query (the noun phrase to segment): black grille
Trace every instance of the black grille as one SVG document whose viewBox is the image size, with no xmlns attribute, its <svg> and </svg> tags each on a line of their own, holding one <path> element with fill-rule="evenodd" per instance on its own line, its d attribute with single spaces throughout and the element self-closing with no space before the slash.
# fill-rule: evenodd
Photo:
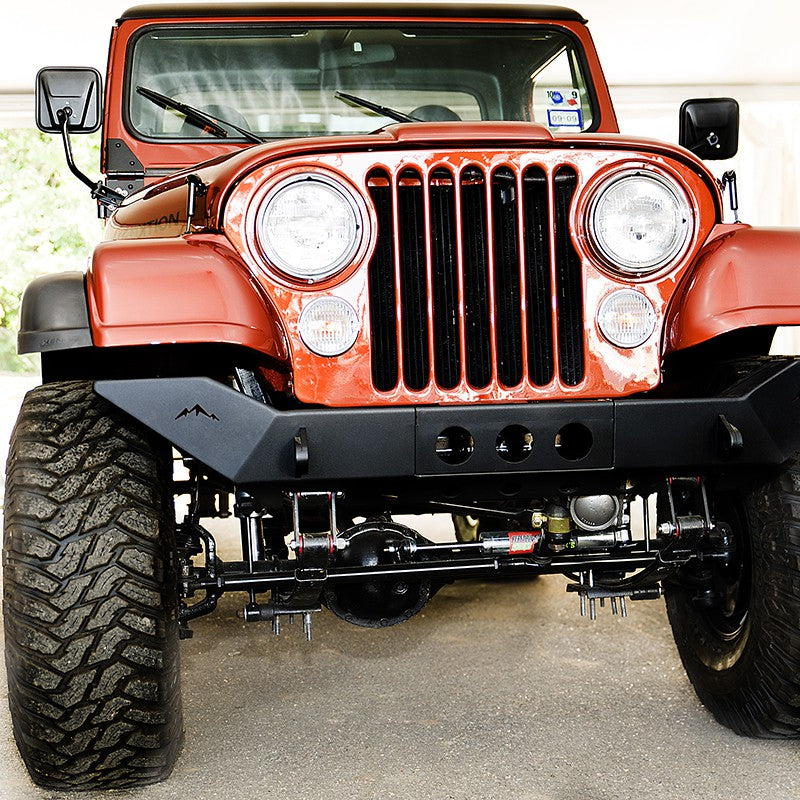
<svg viewBox="0 0 800 800">
<path fill-rule="evenodd" d="M 488 385 L 491 379 L 491 348 L 487 235 L 488 223 L 486 211 L 486 193 L 483 172 L 477 168 L 469 168 L 462 173 L 460 189 L 462 216 L 462 228 L 461 232 L 463 271 L 464 316 L 466 352 L 466 373 L 469 384 L 477 388 L 482 388 Z"/>
<path fill-rule="evenodd" d="M 523 346 L 521 316 L 521 280 L 518 241 L 519 237 L 518 228 L 519 223 L 515 174 L 509 168 L 502 168 L 495 171 L 492 178 L 492 195 L 494 274 L 496 325 L 497 370 L 500 382 L 506 386 L 516 386 L 521 382 L 523 375 Z"/>
<path fill-rule="evenodd" d="M 375 207 L 379 232 L 376 248 L 369 267 L 372 369 L 373 384 L 379 391 L 390 391 L 398 382 L 398 352 L 395 326 L 396 298 L 394 259 L 394 242 L 392 216 L 392 191 L 389 176 L 384 172 L 374 172 L 369 182 L 369 192 Z"/>
<path fill-rule="evenodd" d="M 378 220 L 378 243 L 369 268 L 372 342 L 372 376 L 377 390 L 393 390 L 401 376 L 405 387 L 418 392 L 434 381 L 439 388 L 451 391 L 463 382 L 479 390 L 486 387 L 495 379 L 506 388 L 518 387 L 526 377 L 535 387 L 550 384 L 557 370 L 565 385 L 576 386 L 584 377 L 583 312 L 581 262 L 570 237 L 569 214 L 577 184 L 577 173 L 570 167 L 560 167 L 549 180 L 544 168 L 530 166 L 521 174 L 512 165 L 489 170 L 474 164 L 459 171 L 437 167 L 426 179 L 415 169 L 405 168 L 392 176 L 382 169 L 371 172 L 368 183 Z M 399 331 L 394 301 L 400 295 Z M 553 320 L 553 289 L 557 313 Z M 395 261 L 400 278 L 396 287 Z M 398 233 L 395 253 L 395 216 Z"/>
<path fill-rule="evenodd" d="M 531 167 L 524 172 L 523 181 L 524 246 L 526 259 L 526 276 L 528 363 L 529 378 L 534 385 L 541 386 L 547 385 L 552 379 L 554 374 L 551 277 L 550 272 L 550 249 L 547 178 L 543 169 Z"/>
<path fill-rule="evenodd" d="M 554 180 L 557 307 L 559 354 L 559 368 L 563 382 L 572 386 L 579 384 L 584 375 L 583 356 L 583 306 L 581 264 L 570 235 L 569 224 L 569 211 L 577 183 L 577 175 L 572 168 L 561 168 L 556 171 Z"/>
<path fill-rule="evenodd" d="M 400 175 L 398 191 L 400 274 L 402 313 L 402 332 L 404 379 L 407 386 L 413 390 L 420 390 L 428 384 L 430 375 L 428 330 L 428 319 L 425 232 L 424 192 L 420 175 L 412 170 L 404 170 Z"/>
<path fill-rule="evenodd" d="M 453 176 L 448 170 L 438 169 L 432 173 L 429 185 L 431 230 L 439 232 L 431 241 L 434 355 L 436 381 L 443 389 L 454 389 L 460 381 L 461 361 L 461 347 L 459 331 L 458 273 L 455 183 Z"/>
</svg>

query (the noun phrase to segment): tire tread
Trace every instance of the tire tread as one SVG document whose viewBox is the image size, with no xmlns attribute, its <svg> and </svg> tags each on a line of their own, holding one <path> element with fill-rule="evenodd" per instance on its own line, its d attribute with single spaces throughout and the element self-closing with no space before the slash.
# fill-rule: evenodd
<svg viewBox="0 0 800 800">
<path fill-rule="evenodd" d="M 26 395 L 12 438 L 7 468 L 4 552 L 4 610 L 9 698 L 15 738 L 32 778 L 39 785 L 57 789 L 131 788 L 160 780 L 169 774 L 179 751 L 182 736 L 173 529 L 167 448 L 95 395 L 89 382 L 68 382 L 38 387 Z"/>
<path fill-rule="evenodd" d="M 719 721 L 739 734 L 759 738 L 800 738 L 800 456 L 795 456 L 778 476 L 752 488 L 744 496 L 744 506 L 751 537 L 752 583 L 748 640 L 739 660 L 729 668 L 716 672 L 702 663 L 694 649 L 700 626 L 686 594 L 680 588 L 666 587 L 667 610 L 680 655 L 689 677 L 700 699 Z"/>
</svg>

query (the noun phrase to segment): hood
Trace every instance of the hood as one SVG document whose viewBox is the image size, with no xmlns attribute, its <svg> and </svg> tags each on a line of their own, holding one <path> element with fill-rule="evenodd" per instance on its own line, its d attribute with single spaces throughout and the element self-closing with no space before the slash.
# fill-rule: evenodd
<svg viewBox="0 0 800 800">
<path fill-rule="evenodd" d="M 188 233 L 221 229 L 226 199 L 234 187 L 253 170 L 280 160 L 317 153 L 324 154 L 365 151 L 377 153 L 383 150 L 416 150 L 433 151 L 450 149 L 543 149 L 622 150 L 676 160 L 696 173 L 708 186 L 721 213 L 720 191 L 715 177 L 697 157 L 682 147 L 654 140 L 614 134 L 553 134 L 545 126 L 524 122 L 425 122 L 395 124 L 365 136 L 335 136 L 273 141 L 256 145 L 179 172 L 130 196 L 113 214 L 107 226 L 106 239 L 172 237 Z M 193 218 L 189 222 L 187 215 L 189 189 L 187 178 L 194 174 L 202 183 Z"/>
</svg>

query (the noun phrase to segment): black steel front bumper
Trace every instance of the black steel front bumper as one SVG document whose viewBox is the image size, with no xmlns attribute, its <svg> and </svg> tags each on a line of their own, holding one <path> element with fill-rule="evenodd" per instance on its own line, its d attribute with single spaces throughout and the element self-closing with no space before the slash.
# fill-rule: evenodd
<svg viewBox="0 0 800 800">
<path fill-rule="evenodd" d="M 207 377 L 98 381 L 95 392 L 168 440 L 173 446 L 236 484 L 270 484 L 290 488 L 361 480 L 445 476 L 515 475 L 585 471 L 689 470 L 696 472 L 726 466 L 779 465 L 800 449 L 800 361 L 774 358 L 716 397 L 686 398 L 626 398 L 617 400 L 490 405 L 275 410 Z M 444 432 L 455 427 L 468 432 L 474 446 L 464 463 L 449 463 L 436 448 Z M 498 438 L 508 426 L 518 426 L 533 434 L 532 446 L 523 459 L 512 463 L 498 449 Z"/>
</svg>

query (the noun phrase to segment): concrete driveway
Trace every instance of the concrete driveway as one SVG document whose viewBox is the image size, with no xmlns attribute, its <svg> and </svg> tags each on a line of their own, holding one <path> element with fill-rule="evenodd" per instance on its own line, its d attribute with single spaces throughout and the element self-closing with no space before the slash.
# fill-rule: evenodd
<svg viewBox="0 0 800 800">
<path fill-rule="evenodd" d="M 186 743 L 170 781 L 138 791 L 91 794 L 92 800 L 133 800 L 273 798 L 284 800 L 344 800 L 398 798 L 417 800 L 484 798 L 508 800 L 766 800 L 795 800 L 799 796 L 800 746 L 795 742 L 752 741 L 738 737 L 716 723 L 696 699 L 677 657 L 661 601 L 631 603 L 626 621 L 602 611 L 596 623 L 578 617 L 578 599 L 564 592 L 564 579 L 549 576 L 532 582 L 465 582 L 443 588 L 421 615 L 396 628 L 374 631 L 350 626 L 324 611 L 314 617 L 314 641 L 307 644 L 298 625 L 285 627 L 279 639 L 263 624 L 244 625 L 235 615 L 242 598 L 226 594 L 216 614 L 194 622 L 195 638 L 182 643 Z M 0 800 L 61 800 L 64 794 L 41 791 L 31 785 L 14 745 L 6 703 L 5 671 L 0 675 Z M 16 379 L 0 382 L 7 431 L 25 387 Z M 218 530 L 223 558 L 239 536 L 234 525 L 224 524 Z"/>
</svg>

